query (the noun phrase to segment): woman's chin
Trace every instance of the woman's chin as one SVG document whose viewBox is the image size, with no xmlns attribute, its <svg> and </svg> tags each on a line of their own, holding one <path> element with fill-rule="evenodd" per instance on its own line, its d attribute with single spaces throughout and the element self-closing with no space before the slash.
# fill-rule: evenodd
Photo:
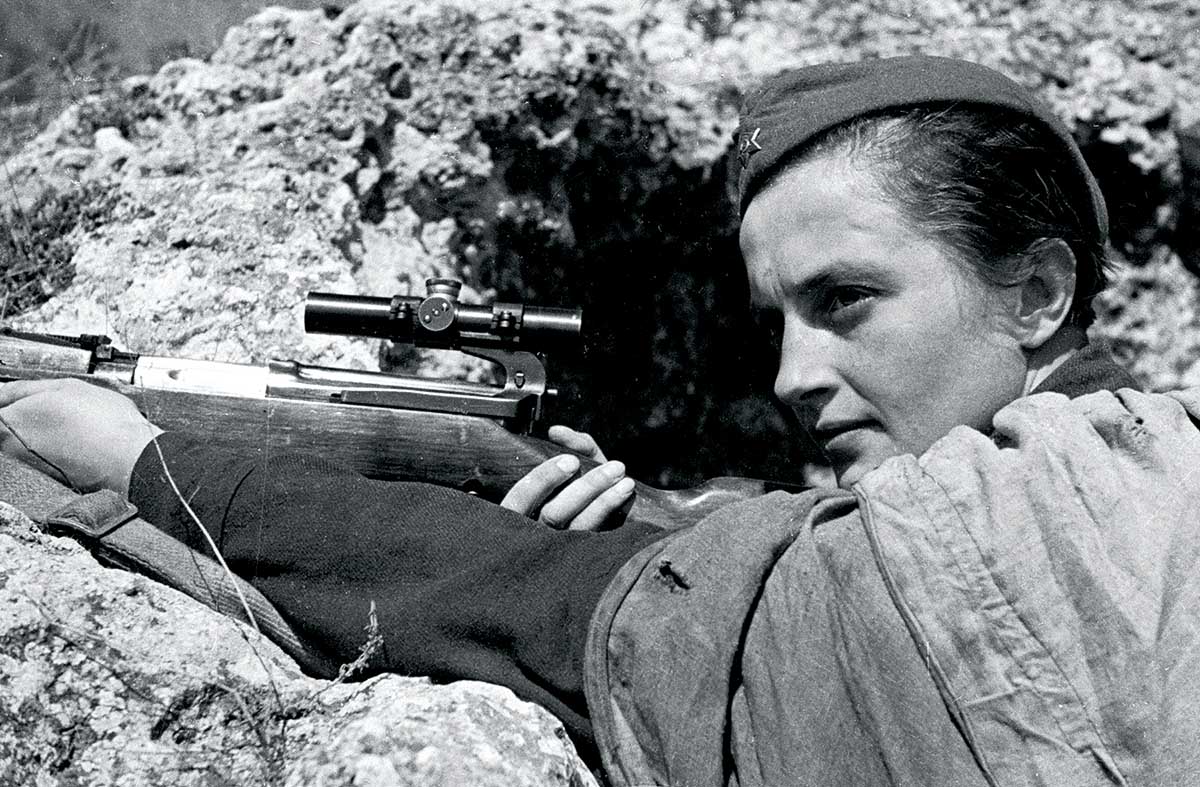
<svg viewBox="0 0 1200 787">
<path fill-rule="evenodd" d="M 875 445 L 863 451 L 852 456 L 847 456 L 843 461 L 834 461 L 833 468 L 837 483 L 840 488 L 849 489 L 867 474 L 878 467 L 886 460 L 901 453 L 895 446 L 890 445 Z"/>
<path fill-rule="evenodd" d="M 845 468 L 835 468 L 835 474 L 838 487 L 844 489 L 849 489 L 874 467 L 865 467 L 857 462 Z"/>
</svg>

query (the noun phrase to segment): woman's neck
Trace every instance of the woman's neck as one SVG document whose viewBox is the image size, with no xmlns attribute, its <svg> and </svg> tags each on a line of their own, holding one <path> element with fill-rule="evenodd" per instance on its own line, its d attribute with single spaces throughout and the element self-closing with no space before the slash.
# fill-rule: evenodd
<svg viewBox="0 0 1200 787">
<path fill-rule="evenodd" d="M 1023 395 L 1027 395 L 1033 391 L 1060 366 L 1078 350 L 1087 344 L 1086 332 L 1074 326 L 1063 326 L 1046 343 L 1029 353 Z"/>
</svg>

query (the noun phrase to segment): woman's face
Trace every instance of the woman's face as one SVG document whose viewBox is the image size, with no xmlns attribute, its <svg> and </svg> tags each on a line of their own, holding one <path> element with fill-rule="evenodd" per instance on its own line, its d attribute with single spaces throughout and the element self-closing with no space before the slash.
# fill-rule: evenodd
<svg viewBox="0 0 1200 787">
<path fill-rule="evenodd" d="M 1011 291 L 983 283 L 954 260 L 949 249 L 913 233 L 864 171 L 841 155 L 830 154 L 797 165 L 753 199 L 745 215 L 740 240 L 755 304 L 782 314 L 782 348 L 774 393 L 797 413 L 801 423 L 823 450 L 842 487 L 848 487 L 891 455 L 920 454 L 957 424 L 987 430 L 996 411 L 1024 393 L 1026 362 L 1021 346 L 1008 329 L 1015 306 Z"/>
</svg>

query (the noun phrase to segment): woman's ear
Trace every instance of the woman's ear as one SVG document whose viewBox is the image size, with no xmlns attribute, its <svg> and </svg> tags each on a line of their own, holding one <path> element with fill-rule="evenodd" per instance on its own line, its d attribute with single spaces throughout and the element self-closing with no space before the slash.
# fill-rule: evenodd
<svg viewBox="0 0 1200 787">
<path fill-rule="evenodd" d="M 1068 318 L 1073 301 L 1076 283 L 1076 261 L 1073 253 L 1065 241 L 1057 237 L 1037 241 L 1026 253 L 1029 257 L 1026 279 L 1016 285 L 1018 289 L 1013 326 L 1015 336 L 1025 350 L 1034 350 L 1040 347 L 1054 335 Z"/>
</svg>

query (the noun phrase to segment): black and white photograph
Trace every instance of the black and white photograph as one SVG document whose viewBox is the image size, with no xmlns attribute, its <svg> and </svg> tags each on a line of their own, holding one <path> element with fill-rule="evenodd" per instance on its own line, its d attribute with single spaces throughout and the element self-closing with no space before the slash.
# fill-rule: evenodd
<svg viewBox="0 0 1200 787">
<path fill-rule="evenodd" d="M 999 787 L 1200 785 L 1200 0 L 1 0 L 0 22 L 0 787 Z"/>
</svg>

